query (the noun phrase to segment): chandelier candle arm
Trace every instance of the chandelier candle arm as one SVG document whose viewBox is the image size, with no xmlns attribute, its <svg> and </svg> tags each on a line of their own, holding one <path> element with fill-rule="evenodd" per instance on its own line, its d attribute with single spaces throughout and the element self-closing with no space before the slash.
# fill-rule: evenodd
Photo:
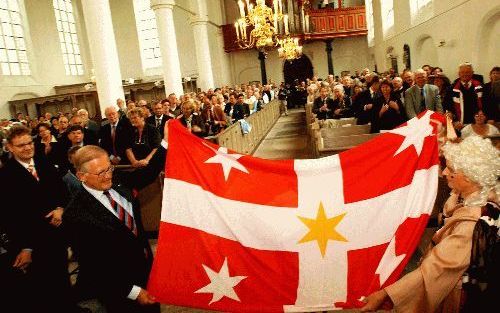
<svg viewBox="0 0 500 313">
<path fill-rule="evenodd" d="M 271 7 L 266 6 L 265 0 L 256 0 L 255 5 L 248 0 L 238 0 L 239 12 L 241 16 L 236 22 L 235 27 L 238 46 L 244 49 L 256 48 L 260 50 L 270 47 L 277 46 L 278 32 L 278 25 L 281 30 L 281 22 L 284 18 L 284 14 L 280 13 L 280 7 L 282 11 L 282 0 L 273 0 L 273 3 Z M 247 37 L 247 27 L 250 26 L 251 30 Z M 288 30 L 288 25 L 286 27 Z"/>
<path fill-rule="evenodd" d="M 242 1 L 243 0 L 239 0 L 238 3 L 240 14 L 242 19 L 243 17 L 244 19 L 245 15 L 244 5 Z"/>
<path fill-rule="evenodd" d="M 236 32 L 238 42 L 240 39 L 239 27 L 238 22 L 235 22 L 234 25 Z"/>
<path fill-rule="evenodd" d="M 283 20 L 285 30 L 285 34 L 288 35 L 289 35 L 288 22 L 288 16 L 289 15 L 285 14 Z"/>
</svg>

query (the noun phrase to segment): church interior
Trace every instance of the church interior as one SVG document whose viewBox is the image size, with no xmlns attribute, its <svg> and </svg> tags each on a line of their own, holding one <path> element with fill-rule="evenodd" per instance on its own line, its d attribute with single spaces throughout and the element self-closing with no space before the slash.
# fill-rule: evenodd
<svg viewBox="0 0 500 313">
<path fill-rule="evenodd" d="M 9 180 L 8 163 L 18 155 L 13 151 L 11 130 L 23 125 L 30 130 L 35 161 L 40 154 L 53 165 L 61 177 L 72 176 L 67 189 L 78 188 L 77 162 L 70 158 L 86 145 L 99 146 L 109 154 L 111 165 L 101 176 L 146 168 L 153 163 L 167 135 L 168 121 L 177 119 L 196 136 L 241 154 L 272 160 L 315 159 L 339 154 L 390 131 L 427 110 L 445 113 L 458 137 L 478 136 L 489 140 L 500 149 L 500 0 L 120 0 L 0 0 L 0 177 L 2 185 Z M 141 205 L 143 230 L 155 253 L 162 207 L 163 172 L 139 191 L 137 198 Z M 442 222 L 444 205 L 451 191 L 444 178 L 440 177 L 436 200 L 419 244 L 404 273 L 418 268 L 418 262 Z M 80 303 L 81 312 L 143 312 L 142 308 L 115 310 L 91 300 Z M 73 285 L 78 274 L 78 254 L 72 255 L 71 248 L 67 259 Z M 156 312 L 209 312 L 180 306 L 163 305 Z M 0 235 L 0 266 L 4 266 L 2 242 Z M 0 234 L 10 226 L 0 221 Z M 46 312 L 40 306 L 35 312 Z"/>
</svg>

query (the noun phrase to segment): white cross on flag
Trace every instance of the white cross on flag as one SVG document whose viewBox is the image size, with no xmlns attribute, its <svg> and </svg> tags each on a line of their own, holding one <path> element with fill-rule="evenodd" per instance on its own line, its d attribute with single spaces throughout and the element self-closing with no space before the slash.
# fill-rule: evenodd
<svg viewBox="0 0 500 313">
<path fill-rule="evenodd" d="M 236 153 L 194 137 L 176 121 L 169 124 L 169 142 L 158 248 L 147 289 L 162 303 L 230 312 L 290 312 L 321 311 L 362 306 L 360 298 L 393 282 L 398 278 L 418 244 L 426 225 L 436 197 L 438 174 L 438 149 L 435 119 L 444 120 L 437 113 L 426 111 L 400 127 L 353 149 L 326 158 L 306 160 L 266 160 Z"/>
</svg>

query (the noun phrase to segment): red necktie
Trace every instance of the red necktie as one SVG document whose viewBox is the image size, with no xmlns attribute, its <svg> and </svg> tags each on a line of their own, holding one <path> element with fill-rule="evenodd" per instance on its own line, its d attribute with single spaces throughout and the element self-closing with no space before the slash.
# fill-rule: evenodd
<svg viewBox="0 0 500 313">
<path fill-rule="evenodd" d="M 115 125 L 111 125 L 111 135 L 112 143 L 113 155 L 116 156 L 117 156 L 115 143 L 116 135 L 116 127 Z"/>
<path fill-rule="evenodd" d="M 33 164 L 29 164 L 28 168 L 27 168 L 31 175 L 38 181 L 39 181 L 39 177 L 38 176 L 35 168 Z"/>
<path fill-rule="evenodd" d="M 112 196 L 109 191 L 104 191 L 103 193 L 108 199 L 112 207 L 118 215 L 118 217 L 136 236 L 137 234 L 137 230 L 136 225 L 134 219 L 119 203 L 114 200 Z"/>
</svg>

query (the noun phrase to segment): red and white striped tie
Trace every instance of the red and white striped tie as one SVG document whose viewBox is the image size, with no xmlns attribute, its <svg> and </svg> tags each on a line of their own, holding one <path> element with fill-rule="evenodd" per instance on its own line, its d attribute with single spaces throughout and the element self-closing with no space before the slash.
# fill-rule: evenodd
<svg viewBox="0 0 500 313">
<path fill-rule="evenodd" d="M 118 218 L 136 235 L 137 235 L 137 229 L 135 221 L 132 215 L 130 214 L 116 201 L 114 199 L 110 193 L 108 189 L 107 191 L 102 192 L 108 199 L 114 211 L 118 214 Z"/>
<path fill-rule="evenodd" d="M 39 181 L 39 179 L 36 169 L 33 164 L 29 164 L 28 168 L 27 168 L 31 175 L 38 181 Z"/>
</svg>

